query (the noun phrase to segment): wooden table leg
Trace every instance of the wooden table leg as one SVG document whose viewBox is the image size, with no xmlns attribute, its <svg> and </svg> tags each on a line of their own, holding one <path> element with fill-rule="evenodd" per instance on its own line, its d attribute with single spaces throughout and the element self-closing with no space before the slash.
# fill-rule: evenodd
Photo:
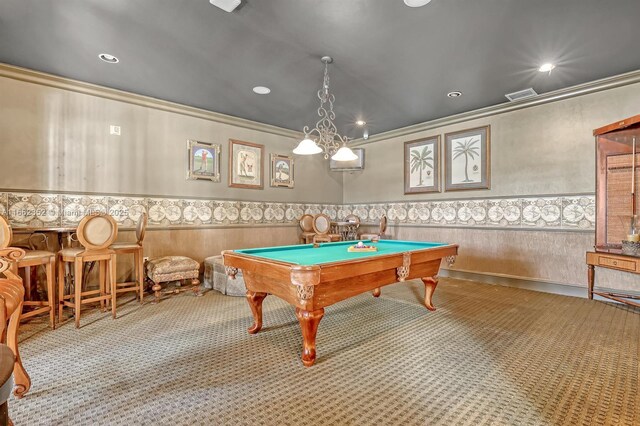
<svg viewBox="0 0 640 426">
<path fill-rule="evenodd" d="M 435 311 L 436 307 L 432 303 L 432 297 L 438 283 L 438 278 L 434 276 L 434 277 L 421 278 L 425 286 L 425 297 L 424 302 L 427 309 L 431 311 Z"/>
<path fill-rule="evenodd" d="M 593 265 L 588 265 L 588 299 L 591 300 L 593 299 L 593 292 L 595 277 L 595 266 Z"/>
<path fill-rule="evenodd" d="M 303 343 L 302 362 L 307 368 L 314 364 L 316 357 L 316 337 L 318 326 L 324 314 L 324 309 L 320 309 L 313 311 L 306 311 L 296 307 L 296 316 L 299 321 L 303 338 Z"/>
<path fill-rule="evenodd" d="M 247 330 L 251 334 L 255 334 L 261 330 L 262 326 L 262 304 L 264 299 L 267 295 L 267 293 L 255 292 L 251 291 L 247 291 L 246 296 L 248 302 L 252 311 L 254 318 L 254 325 Z"/>
<path fill-rule="evenodd" d="M 372 295 L 377 298 L 378 297 L 379 297 L 381 293 L 381 289 L 378 287 L 373 290 Z"/>
</svg>

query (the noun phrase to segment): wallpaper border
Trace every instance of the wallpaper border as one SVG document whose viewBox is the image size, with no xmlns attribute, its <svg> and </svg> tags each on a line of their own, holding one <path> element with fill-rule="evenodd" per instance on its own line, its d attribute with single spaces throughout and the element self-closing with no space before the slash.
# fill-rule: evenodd
<svg viewBox="0 0 640 426">
<path fill-rule="evenodd" d="M 145 197 L 127 196 L 111 194 L 83 194 L 24 191 L 0 191 L 0 215 L 7 217 L 13 228 L 62 228 L 75 227 L 84 215 L 93 212 L 110 213 L 121 227 L 133 228 L 143 211 L 149 214 L 149 228 L 191 228 L 242 225 L 261 225 L 294 224 L 302 214 L 326 214 L 333 220 L 339 221 L 351 214 L 358 215 L 364 224 L 377 224 L 380 218 L 385 214 L 390 225 L 399 226 L 469 227 L 484 229 L 505 229 L 593 231 L 595 227 L 595 194 L 575 194 L 511 197 L 493 197 L 449 200 L 381 202 L 371 203 L 339 204 L 271 202 L 153 196 Z"/>
</svg>

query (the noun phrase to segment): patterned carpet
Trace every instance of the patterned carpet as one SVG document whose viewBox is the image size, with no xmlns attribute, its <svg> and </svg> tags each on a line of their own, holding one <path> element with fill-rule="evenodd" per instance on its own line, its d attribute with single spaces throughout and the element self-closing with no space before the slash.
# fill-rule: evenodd
<svg viewBox="0 0 640 426">
<path fill-rule="evenodd" d="M 420 305 L 423 285 L 413 282 L 385 287 L 379 300 L 365 294 L 328 308 L 318 331 L 318 360 L 313 368 L 304 368 L 300 362 L 301 334 L 291 306 L 271 295 L 265 301 L 265 327 L 254 337 L 246 333 L 251 317 L 246 300 L 210 292 L 200 299 L 184 293 L 156 305 L 129 303 L 120 309 L 117 321 L 98 311 L 83 317 L 81 330 L 75 330 L 71 321 L 52 333 L 44 322 L 27 324 L 23 331 L 22 356 L 33 381 L 31 392 L 22 400 L 10 400 L 10 414 L 16 425 L 152 424 L 279 425 L 408 425 L 514 425 L 605 424 L 636 425 L 640 423 L 639 379 L 640 311 L 604 303 L 452 279 L 443 279 L 434 298 L 439 310 L 430 313 Z"/>
</svg>

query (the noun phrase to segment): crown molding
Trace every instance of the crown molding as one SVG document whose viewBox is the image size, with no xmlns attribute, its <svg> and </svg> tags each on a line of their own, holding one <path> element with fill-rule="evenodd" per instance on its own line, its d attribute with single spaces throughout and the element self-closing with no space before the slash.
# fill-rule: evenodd
<svg viewBox="0 0 640 426">
<path fill-rule="evenodd" d="M 0 62 L 0 77 L 3 77 L 26 82 L 70 91 L 83 94 L 159 110 L 188 116 L 239 127 L 268 133 L 286 137 L 301 138 L 301 132 L 262 123 L 206 110 L 124 91 L 75 80 L 7 64 Z"/>
<path fill-rule="evenodd" d="M 366 140 L 359 138 L 352 142 L 353 147 L 361 146 L 394 138 L 431 130 L 442 127 L 486 117 L 505 113 L 567 99 L 606 90 L 624 86 L 640 82 L 640 70 L 634 71 L 581 84 L 539 95 L 533 98 L 514 102 L 507 102 L 462 113 L 396 129 L 371 136 Z"/>
</svg>

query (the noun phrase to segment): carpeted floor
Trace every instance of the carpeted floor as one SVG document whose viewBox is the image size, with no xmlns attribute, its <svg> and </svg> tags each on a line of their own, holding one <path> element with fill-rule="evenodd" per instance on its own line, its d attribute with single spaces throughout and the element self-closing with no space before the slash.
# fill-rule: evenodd
<svg viewBox="0 0 640 426">
<path fill-rule="evenodd" d="M 117 321 L 98 311 L 84 317 L 79 331 L 70 322 L 51 332 L 44 322 L 25 324 L 21 349 L 25 366 L 33 379 L 32 389 L 23 400 L 10 399 L 9 412 L 16 425 L 56 424 L 74 425 L 97 424 L 130 425 L 154 424 L 277 425 L 370 425 L 377 424 L 455 425 L 640 424 L 639 375 L 640 311 L 606 303 L 443 278 L 434 298 L 439 310 L 430 313 L 420 304 L 424 288 L 418 281 L 385 287 L 379 300 L 365 294 L 328 308 L 318 330 L 318 360 L 313 368 L 304 368 L 300 361 L 301 335 L 291 306 L 271 295 L 264 302 L 265 327 L 254 337 L 245 332 L 252 319 L 246 300 L 210 292 L 200 299 L 184 294 L 155 305 L 130 303 L 120 309 Z"/>
</svg>

